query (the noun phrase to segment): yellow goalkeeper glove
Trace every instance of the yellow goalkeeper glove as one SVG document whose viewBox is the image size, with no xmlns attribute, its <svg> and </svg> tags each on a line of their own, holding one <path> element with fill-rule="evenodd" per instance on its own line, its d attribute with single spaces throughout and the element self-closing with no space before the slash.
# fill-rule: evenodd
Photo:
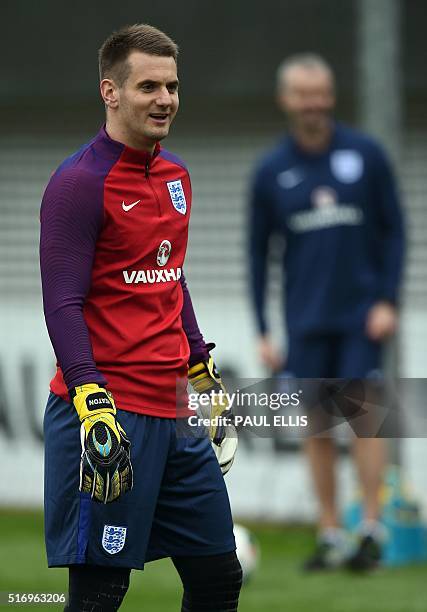
<svg viewBox="0 0 427 612">
<path fill-rule="evenodd" d="M 188 374 L 190 382 L 194 390 L 200 394 L 208 394 L 211 402 L 211 406 L 209 434 L 212 444 L 223 474 L 227 473 L 232 465 L 237 448 L 237 432 L 233 422 L 233 415 L 229 408 L 228 396 L 220 375 L 217 370 L 212 357 L 210 355 L 208 360 L 199 362 L 191 367 Z"/>
<path fill-rule="evenodd" d="M 81 423 L 81 433 L 82 451 L 80 469 L 80 491 L 91 494 L 92 499 L 99 502 L 106 503 L 116 500 L 120 495 L 133 488 L 133 473 L 130 458 L 130 442 L 121 426 L 116 419 L 116 408 L 112 394 L 102 387 L 92 383 L 75 387 L 70 393 Z"/>
</svg>

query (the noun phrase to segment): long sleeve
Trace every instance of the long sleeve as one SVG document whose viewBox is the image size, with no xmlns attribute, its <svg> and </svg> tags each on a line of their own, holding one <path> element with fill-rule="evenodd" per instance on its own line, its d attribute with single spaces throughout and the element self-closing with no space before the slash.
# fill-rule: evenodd
<svg viewBox="0 0 427 612">
<path fill-rule="evenodd" d="M 272 208 L 267 190 L 266 178 L 262 170 L 258 170 L 255 174 L 251 189 L 249 208 L 249 273 L 250 293 L 258 329 L 261 334 L 265 334 L 268 328 L 265 313 L 265 301 L 268 273 L 267 261 L 269 240 L 273 232 L 273 219 Z"/>
<path fill-rule="evenodd" d="M 379 147 L 375 152 L 374 167 L 375 171 L 374 178 L 375 197 L 378 207 L 378 225 L 379 229 L 378 250 L 380 263 L 381 283 L 379 290 L 380 299 L 388 300 L 394 303 L 398 303 L 399 293 L 404 263 L 405 237 L 403 215 L 391 166 L 385 155 Z"/>
<path fill-rule="evenodd" d="M 180 281 L 182 288 L 184 300 L 181 315 L 183 327 L 189 343 L 190 351 L 189 365 L 191 366 L 199 361 L 208 359 L 209 355 L 208 347 L 205 342 L 199 328 L 185 277 L 182 274 Z"/>
<path fill-rule="evenodd" d="M 40 261 L 45 319 L 52 344 L 66 384 L 69 389 L 79 384 L 94 382 L 104 385 L 107 381 L 97 369 L 94 359 L 88 329 L 83 316 L 83 305 L 90 287 L 91 275 L 97 237 L 102 223 L 102 203 L 89 174 L 75 170 L 64 170 L 59 177 L 53 176 L 45 192 L 41 208 Z"/>
</svg>

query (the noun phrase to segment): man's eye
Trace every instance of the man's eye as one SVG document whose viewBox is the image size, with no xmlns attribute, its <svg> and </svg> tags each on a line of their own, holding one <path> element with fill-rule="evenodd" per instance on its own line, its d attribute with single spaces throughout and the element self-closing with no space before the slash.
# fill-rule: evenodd
<svg viewBox="0 0 427 612">
<path fill-rule="evenodd" d="M 141 86 L 141 90 L 145 92 L 150 92 L 154 90 L 153 85 L 149 84 L 145 84 Z"/>
<path fill-rule="evenodd" d="M 168 86 L 168 89 L 169 93 L 176 93 L 178 90 L 178 85 L 170 85 L 172 86 Z"/>
</svg>

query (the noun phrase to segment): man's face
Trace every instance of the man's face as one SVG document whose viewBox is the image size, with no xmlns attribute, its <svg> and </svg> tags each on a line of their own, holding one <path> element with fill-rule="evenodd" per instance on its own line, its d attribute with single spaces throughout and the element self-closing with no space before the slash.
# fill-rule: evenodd
<svg viewBox="0 0 427 612">
<path fill-rule="evenodd" d="M 166 137 L 179 107 L 177 68 L 174 58 L 149 55 L 138 51 L 132 51 L 127 60 L 130 68 L 128 77 L 121 87 L 116 88 L 117 104 L 114 109 L 115 115 L 114 122 L 128 139 L 131 146 L 150 147 L 156 142 Z"/>
<path fill-rule="evenodd" d="M 308 131 L 317 130 L 328 121 L 335 104 L 334 86 L 332 78 L 329 72 L 321 68 L 309 68 L 301 66 L 294 66 L 289 68 L 281 87 L 278 97 L 279 106 L 288 116 L 292 124 Z"/>
</svg>

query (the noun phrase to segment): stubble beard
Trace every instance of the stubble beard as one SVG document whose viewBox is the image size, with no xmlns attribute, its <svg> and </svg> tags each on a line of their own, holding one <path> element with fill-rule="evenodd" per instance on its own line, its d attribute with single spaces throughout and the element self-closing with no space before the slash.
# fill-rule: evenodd
<svg viewBox="0 0 427 612">
<path fill-rule="evenodd" d="M 155 143 L 166 138 L 169 132 L 169 125 L 162 128 L 151 128 L 144 122 L 135 117 L 127 122 L 127 132 L 132 135 L 132 141 L 135 143 L 141 143 L 141 145 L 155 145 Z"/>
<path fill-rule="evenodd" d="M 169 132 L 169 126 L 163 128 L 157 129 L 159 130 L 147 128 L 143 130 L 143 135 L 144 137 L 153 141 L 153 143 L 162 140 L 168 136 Z"/>
</svg>

